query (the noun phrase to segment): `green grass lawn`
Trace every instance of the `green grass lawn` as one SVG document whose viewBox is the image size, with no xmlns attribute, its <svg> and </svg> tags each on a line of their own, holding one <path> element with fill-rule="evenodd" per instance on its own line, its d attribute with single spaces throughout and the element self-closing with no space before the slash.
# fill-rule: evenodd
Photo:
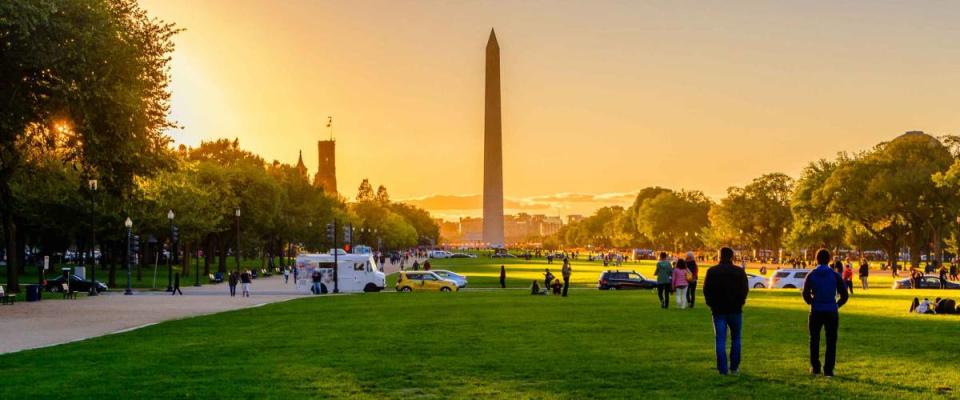
<svg viewBox="0 0 960 400">
<path fill-rule="evenodd" d="M 172 321 L 121 334 L 0 356 L 4 371 L 0 399 L 17 399 L 41 392 L 44 398 L 400 398 L 738 398 L 957 398 L 960 389 L 960 316 L 908 315 L 909 300 L 917 295 L 934 297 L 948 292 L 878 289 L 854 296 L 842 313 L 837 375 L 832 381 L 807 375 L 806 309 L 797 290 L 752 290 L 745 312 L 744 352 L 741 377 L 723 377 L 714 372 L 713 334 L 708 310 L 701 304 L 693 310 L 659 309 L 654 291 L 608 292 L 579 288 L 569 298 L 530 296 L 520 289 L 451 293 L 386 293 L 309 298 L 209 316 Z M 434 262 L 469 274 L 472 283 L 494 283 L 497 265 L 481 259 Z M 518 288 L 538 276 L 543 263 L 517 261 L 508 265 Z M 584 287 L 596 279 L 590 265 L 581 264 L 575 279 Z"/>
</svg>

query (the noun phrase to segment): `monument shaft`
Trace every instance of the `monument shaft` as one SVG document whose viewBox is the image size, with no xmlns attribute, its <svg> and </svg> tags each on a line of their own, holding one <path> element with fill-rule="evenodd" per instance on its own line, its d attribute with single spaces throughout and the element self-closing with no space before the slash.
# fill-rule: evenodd
<svg viewBox="0 0 960 400">
<path fill-rule="evenodd" d="M 484 179 L 483 212 L 483 241 L 491 246 L 500 247 L 504 246 L 502 147 L 500 85 L 500 56 L 498 42 L 492 29 L 486 49 L 484 145 Z"/>
</svg>

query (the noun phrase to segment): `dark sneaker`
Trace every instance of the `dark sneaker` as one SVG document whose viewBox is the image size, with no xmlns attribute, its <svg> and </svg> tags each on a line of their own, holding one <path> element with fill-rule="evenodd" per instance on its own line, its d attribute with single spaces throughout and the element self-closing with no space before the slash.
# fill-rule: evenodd
<svg viewBox="0 0 960 400">
<path fill-rule="evenodd" d="M 830 378 L 834 377 L 834 373 L 832 372 L 825 372 L 823 377 Z"/>
</svg>

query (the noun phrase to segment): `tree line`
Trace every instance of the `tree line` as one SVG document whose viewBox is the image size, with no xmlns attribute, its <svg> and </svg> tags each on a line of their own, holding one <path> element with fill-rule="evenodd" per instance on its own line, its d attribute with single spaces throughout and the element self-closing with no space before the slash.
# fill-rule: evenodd
<svg viewBox="0 0 960 400">
<path fill-rule="evenodd" d="M 917 266 L 925 255 L 942 262 L 946 250 L 956 254 L 960 235 L 960 138 L 953 136 L 936 137 L 920 132 L 908 132 L 888 142 L 879 143 L 870 150 L 854 153 L 840 152 L 835 158 L 816 160 L 807 165 L 797 180 L 781 173 L 764 174 L 742 187 L 730 187 L 722 199 L 714 202 L 701 192 L 652 187 L 641 190 L 630 207 L 605 207 L 579 222 L 566 225 L 554 236 L 543 240 L 546 245 L 571 247 L 594 246 L 604 248 L 646 248 L 670 250 L 713 249 L 723 246 L 759 251 L 773 258 L 782 249 L 794 257 L 802 257 L 804 249 L 824 248 L 880 251 L 891 265 L 896 265 L 901 253 L 906 252 L 912 265 Z"/>
<path fill-rule="evenodd" d="M 334 220 L 354 228 L 352 241 L 391 249 L 436 242 L 439 229 L 426 211 L 390 201 L 385 187 L 369 198 L 364 192 L 354 203 L 311 184 L 303 166 L 264 161 L 260 156 L 241 148 L 238 141 L 222 139 L 203 143 L 195 148 L 173 148 L 166 130 L 178 127 L 169 118 L 169 63 L 174 47 L 172 39 L 180 30 L 176 26 L 148 16 L 134 0 L 15 0 L 0 2 L 0 208 L 8 288 L 17 290 L 18 276 L 24 272 L 28 253 L 35 262 L 43 256 L 68 252 L 93 254 L 94 239 L 108 273 L 109 286 L 115 286 L 116 269 L 128 258 L 124 220 L 133 220 L 133 233 L 141 236 L 141 260 L 155 260 L 174 238 L 172 226 L 178 229 L 176 261 L 184 265 L 202 253 L 205 274 L 214 269 L 226 272 L 229 256 L 288 257 L 299 249 L 324 250 L 332 246 L 325 227 Z M 344 230 L 337 230 L 338 243 L 343 243 Z"/>
</svg>

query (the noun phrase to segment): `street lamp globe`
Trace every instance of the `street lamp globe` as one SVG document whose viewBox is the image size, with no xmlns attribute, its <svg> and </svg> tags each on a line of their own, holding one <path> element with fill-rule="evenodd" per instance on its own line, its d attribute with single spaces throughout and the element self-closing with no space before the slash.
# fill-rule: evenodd
<svg viewBox="0 0 960 400">
<path fill-rule="evenodd" d="M 240 207 L 236 207 L 235 210 L 235 215 L 236 217 L 240 217 Z"/>
<path fill-rule="evenodd" d="M 129 229 L 130 228 L 132 228 L 133 223 L 131 219 L 128 217 L 127 217 L 124 223 L 124 226 Z"/>
<path fill-rule="evenodd" d="M 169 209 L 167 215 L 168 220 L 172 220 L 171 221 L 174 219 L 175 215 L 172 209 Z"/>
<path fill-rule="evenodd" d="M 98 188 L 98 180 L 96 179 L 89 179 L 88 182 L 88 188 L 92 191 L 96 191 Z"/>
</svg>

